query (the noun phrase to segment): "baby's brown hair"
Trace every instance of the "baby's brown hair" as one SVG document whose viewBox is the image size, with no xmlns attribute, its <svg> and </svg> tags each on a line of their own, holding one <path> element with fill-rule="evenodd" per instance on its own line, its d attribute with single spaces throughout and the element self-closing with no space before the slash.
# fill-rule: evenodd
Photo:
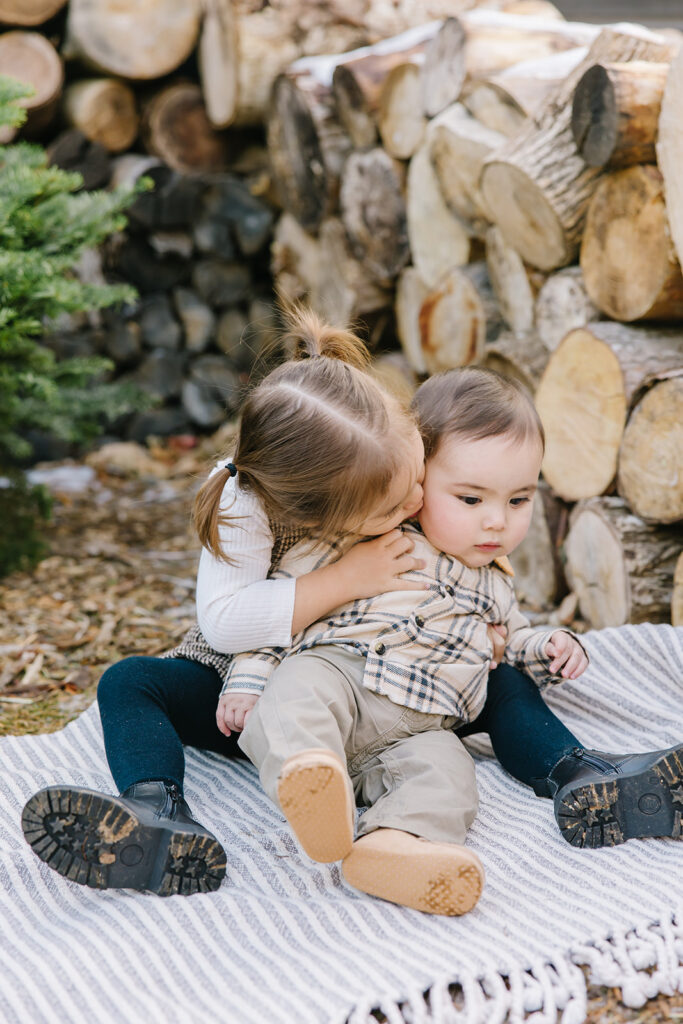
<svg viewBox="0 0 683 1024">
<path fill-rule="evenodd" d="M 545 436 L 541 420 L 530 396 L 522 384 L 491 369 L 480 367 L 462 367 L 437 374 L 431 377 L 419 387 L 413 399 L 412 406 L 424 444 L 426 458 L 433 456 L 444 439 L 454 437 L 466 440 L 475 440 L 506 435 L 519 442 L 535 436 L 544 450 Z"/>
<path fill-rule="evenodd" d="M 285 311 L 287 327 L 284 344 L 295 356 L 274 370 L 250 392 L 242 409 L 238 437 L 232 461 L 238 473 L 240 486 L 255 493 L 273 524 L 310 530 L 323 538 L 333 538 L 360 525 L 377 507 L 405 460 L 407 447 L 416 427 L 412 416 L 367 373 L 370 360 L 365 344 L 351 331 L 328 326 L 313 311 L 297 305 Z M 220 510 L 221 498 L 230 470 L 223 469 L 213 474 L 200 490 L 195 501 L 194 522 L 201 542 L 214 556 L 231 561 L 219 542 L 219 527 L 230 522 L 229 510 Z"/>
</svg>

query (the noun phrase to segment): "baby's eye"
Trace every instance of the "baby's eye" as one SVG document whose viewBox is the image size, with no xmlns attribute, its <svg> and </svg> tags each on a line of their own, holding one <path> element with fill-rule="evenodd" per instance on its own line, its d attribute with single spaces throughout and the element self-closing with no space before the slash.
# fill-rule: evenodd
<svg viewBox="0 0 683 1024">
<path fill-rule="evenodd" d="M 458 499 L 467 505 L 472 506 L 476 505 L 482 500 L 478 497 L 470 495 L 457 495 Z"/>
<path fill-rule="evenodd" d="M 528 496 L 513 498 L 510 500 L 510 504 L 514 507 L 518 507 L 526 503 L 530 500 Z"/>
</svg>

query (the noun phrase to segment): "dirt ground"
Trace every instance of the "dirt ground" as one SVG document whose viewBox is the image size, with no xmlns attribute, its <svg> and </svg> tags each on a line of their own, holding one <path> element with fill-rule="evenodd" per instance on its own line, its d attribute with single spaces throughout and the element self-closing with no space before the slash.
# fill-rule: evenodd
<svg viewBox="0 0 683 1024">
<path fill-rule="evenodd" d="M 31 573 L 16 573 L 0 582 L 0 735 L 50 732 L 63 726 L 94 699 L 98 678 L 109 665 L 130 654 L 159 654 L 179 640 L 193 620 L 197 544 L 190 525 L 190 501 L 216 451 L 223 449 L 230 428 L 220 436 L 188 450 L 189 439 L 144 451 L 134 446 L 106 447 L 77 466 L 66 467 L 49 532 L 50 555 Z M 683 1022 L 683 994 L 655 999 L 636 1011 L 620 1004 L 618 990 L 592 986 L 590 990 L 588 1024 Z M 84 475 L 91 476 L 86 491 L 69 490 Z"/>
</svg>

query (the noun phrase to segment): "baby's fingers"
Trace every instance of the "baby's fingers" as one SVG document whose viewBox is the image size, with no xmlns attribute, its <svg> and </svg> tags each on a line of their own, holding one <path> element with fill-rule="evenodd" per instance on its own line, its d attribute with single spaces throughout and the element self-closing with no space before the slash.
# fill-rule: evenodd
<svg viewBox="0 0 683 1024">
<path fill-rule="evenodd" d="M 573 679 L 578 677 L 585 669 L 587 665 L 587 659 L 582 649 L 578 646 L 571 654 L 562 670 L 562 674 L 564 678 L 569 678 Z"/>
<path fill-rule="evenodd" d="M 224 711 L 220 703 L 216 713 L 216 720 L 217 726 L 220 732 L 227 737 L 232 733 L 225 720 Z"/>
</svg>

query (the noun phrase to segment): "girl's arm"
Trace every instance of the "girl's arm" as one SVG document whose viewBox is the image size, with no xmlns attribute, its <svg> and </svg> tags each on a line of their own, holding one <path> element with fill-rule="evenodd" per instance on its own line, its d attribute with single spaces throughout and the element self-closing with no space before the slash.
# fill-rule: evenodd
<svg viewBox="0 0 683 1024">
<path fill-rule="evenodd" d="M 396 577 L 410 569 L 425 567 L 424 563 L 411 557 L 412 540 L 397 530 L 353 547 L 338 561 L 295 579 L 266 579 L 270 568 L 273 540 L 264 509 L 253 495 L 232 486 L 230 480 L 226 486 L 233 490 L 234 501 L 226 510 L 234 518 L 233 525 L 221 527 L 221 540 L 233 563 L 229 565 L 202 550 L 197 581 L 197 611 L 199 626 L 206 640 L 214 649 L 224 653 L 248 651 L 266 646 L 289 646 L 294 635 L 335 608 L 350 601 L 397 589 L 416 589 L 417 583 Z"/>
</svg>

